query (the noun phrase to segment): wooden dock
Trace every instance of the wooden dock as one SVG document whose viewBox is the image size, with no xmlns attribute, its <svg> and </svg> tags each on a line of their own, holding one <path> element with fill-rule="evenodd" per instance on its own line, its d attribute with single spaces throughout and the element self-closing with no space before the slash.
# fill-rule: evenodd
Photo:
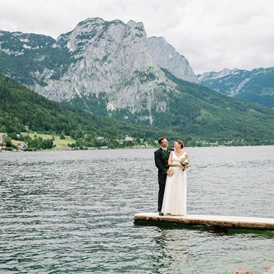
<svg viewBox="0 0 274 274">
<path fill-rule="evenodd" d="M 227 229 L 230 228 L 253 229 L 266 230 L 274 230 L 274 219 L 266 218 L 250 217 L 228 216 L 222 216 L 200 215 L 170 216 L 172 215 L 159 216 L 158 213 L 138 213 L 140 214 L 135 214 L 133 218 L 135 222 L 144 222 L 155 223 L 159 222 L 170 223 L 179 223 L 185 225 L 202 225 L 208 227 L 218 227 Z"/>
</svg>

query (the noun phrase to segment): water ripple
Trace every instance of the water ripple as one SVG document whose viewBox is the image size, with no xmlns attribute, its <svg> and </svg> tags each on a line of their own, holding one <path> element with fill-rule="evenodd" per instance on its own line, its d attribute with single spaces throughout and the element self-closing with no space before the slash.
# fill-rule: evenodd
<svg viewBox="0 0 274 274">
<path fill-rule="evenodd" d="M 133 214 L 140 212 L 155 212 L 157 203 L 157 171 L 154 165 L 153 154 L 154 150 L 141 150 L 77 151 L 70 152 L 1 153 L 0 186 L 1 203 L 0 208 L 0 273 L 173 273 L 198 273 L 202 269 L 204 273 L 232 273 L 236 268 L 247 267 L 259 274 L 272 265 L 274 232 L 240 231 L 219 232 L 206 230 L 201 227 L 186 228 L 179 225 L 140 225 L 132 223 Z M 245 216 L 272 217 L 274 213 L 272 168 L 274 163 L 274 147 L 245 147 L 241 148 L 186 148 L 191 160 L 191 166 L 188 172 L 188 213 Z"/>
</svg>

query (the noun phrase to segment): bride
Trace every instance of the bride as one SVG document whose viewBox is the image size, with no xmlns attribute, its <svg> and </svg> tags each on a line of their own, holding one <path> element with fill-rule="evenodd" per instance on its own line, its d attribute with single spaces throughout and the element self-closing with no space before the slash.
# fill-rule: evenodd
<svg viewBox="0 0 274 274">
<path fill-rule="evenodd" d="M 187 178 L 186 169 L 188 165 L 185 166 L 181 164 L 188 158 L 188 154 L 183 151 L 184 145 L 183 141 L 177 139 L 174 143 L 174 151 L 171 152 L 168 161 L 169 168 L 172 172 L 174 176 L 168 176 L 166 182 L 163 203 L 161 212 L 165 214 L 178 215 L 186 215 L 186 200 Z"/>
</svg>

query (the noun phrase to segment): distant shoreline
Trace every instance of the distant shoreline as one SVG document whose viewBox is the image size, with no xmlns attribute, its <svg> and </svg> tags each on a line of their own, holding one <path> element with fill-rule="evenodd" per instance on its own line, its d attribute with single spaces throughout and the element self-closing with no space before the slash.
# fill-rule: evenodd
<svg viewBox="0 0 274 274">
<path fill-rule="evenodd" d="M 16 150 L 12 151 L 4 150 L 0 151 L 0 155 L 2 153 L 19 153 L 24 152 L 22 153 L 29 152 L 60 152 L 64 151 L 64 152 L 83 151 L 98 151 L 117 150 L 129 150 L 150 149 L 156 149 L 159 147 L 136 147 L 128 148 L 130 147 L 126 148 L 111 148 L 103 149 L 99 148 L 91 149 L 79 149 L 67 150 L 63 149 L 55 150 L 54 149 L 50 150 L 40 150 L 32 151 Z M 237 146 L 231 146 L 233 145 L 228 146 L 222 145 L 218 145 L 220 146 L 191 146 L 187 147 L 187 146 L 184 148 L 209 148 L 228 147 L 269 147 L 274 146 L 274 145 L 255 145 Z"/>
</svg>

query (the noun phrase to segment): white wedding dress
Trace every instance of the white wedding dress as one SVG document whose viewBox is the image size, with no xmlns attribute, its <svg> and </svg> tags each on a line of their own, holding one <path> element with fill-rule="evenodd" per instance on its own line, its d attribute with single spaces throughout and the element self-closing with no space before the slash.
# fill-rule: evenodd
<svg viewBox="0 0 274 274">
<path fill-rule="evenodd" d="M 173 175 L 172 177 L 167 176 L 166 184 L 165 189 L 163 203 L 161 212 L 165 214 L 178 215 L 186 215 L 186 209 L 187 187 L 187 171 L 185 168 L 184 172 L 180 167 L 170 167 L 169 169 L 172 171 Z M 178 158 L 173 150 L 172 152 L 173 162 L 179 162 L 184 160 L 186 154 L 185 152 Z"/>
</svg>

